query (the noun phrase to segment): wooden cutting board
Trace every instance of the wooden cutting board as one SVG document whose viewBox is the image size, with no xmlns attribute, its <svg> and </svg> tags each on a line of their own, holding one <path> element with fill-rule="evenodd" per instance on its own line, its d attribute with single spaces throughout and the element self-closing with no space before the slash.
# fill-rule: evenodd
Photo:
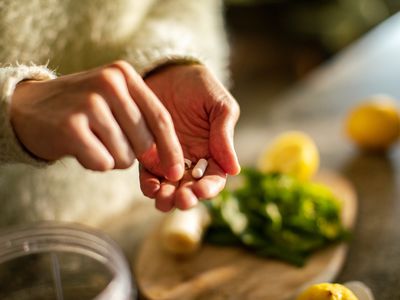
<svg viewBox="0 0 400 300">
<path fill-rule="evenodd" d="M 144 299 L 159 300 L 186 300 L 199 299 L 216 300 L 222 299 L 239 300 L 282 300 L 293 299 L 301 289 L 313 283 L 333 280 L 341 268 L 345 259 L 347 248 L 345 244 L 335 245 L 318 252 L 312 256 L 304 267 L 300 268 L 275 260 L 256 257 L 243 249 L 204 245 L 200 251 L 190 258 L 175 257 L 165 252 L 159 244 L 159 227 L 145 239 L 135 261 L 134 270 L 139 289 Z M 344 224 L 350 228 L 354 225 L 357 208 L 356 194 L 350 183 L 342 177 L 333 173 L 324 172 L 317 176 L 316 181 L 324 183 L 331 187 L 337 196 L 344 202 L 343 217 Z"/>
</svg>

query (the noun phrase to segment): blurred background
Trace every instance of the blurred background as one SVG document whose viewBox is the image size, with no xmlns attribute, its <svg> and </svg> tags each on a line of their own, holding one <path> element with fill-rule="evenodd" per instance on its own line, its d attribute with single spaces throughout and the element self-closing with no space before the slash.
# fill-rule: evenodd
<svg viewBox="0 0 400 300">
<path fill-rule="evenodd" d="M 400 0 L 225 0 L 226 8 L 226 20 L 231 48 L 232 92 L 241 106 L 242 110 L 241 120 L 252 118 L 263 102 L 273 102 L 274 97 L 303 78 L 311 71 L 322 63 L 328 60 L 345 47 L 355 41 L 374 27 L 400 10 Z"/>
<path fill-rule="evenodd" d="M 305 76 L 312 70 L 383 21 L 400 10 L 400 0 L 226 0 L 226 17 L 231 47 L 231 66 L 233 85 L 233 92 L 240 102 L 255 101 L 251 99 L 240 99 L 241 94 L 248 95 L 249 89 L 254 94 L 262 81 L 263 96 L 268 95 L 272 97 Z"/>
</svg>

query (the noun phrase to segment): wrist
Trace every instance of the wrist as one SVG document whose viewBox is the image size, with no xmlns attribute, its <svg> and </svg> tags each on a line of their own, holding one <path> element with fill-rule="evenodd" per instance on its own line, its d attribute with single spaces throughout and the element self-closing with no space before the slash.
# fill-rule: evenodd
<svg viewBox="0 0 400 300">
<path fill-rule="evenodd" d="M 20 108 L 23 107 L 25 102 L 32 98 L 31 88 L 35 81 L 31 80 L 24 80 L 17 84 L 11 97 L 10 106 L 10 120 L 13 121 L 15 115 L 18 115 L 20 112 Z"/>
<path fill-rule="evenodd" d="M 185 68 L 188 67 L 193 68 L 191 67 L 197 68 L 201 68 L 205 67 L 204 65 L 196 61 L 184 60 L 175 60 L 160 65 L 150 71 L 146 74 L 145 73 L 144 79 L 146 79 L 151 76 L 168 70 Z"/>
</svg>

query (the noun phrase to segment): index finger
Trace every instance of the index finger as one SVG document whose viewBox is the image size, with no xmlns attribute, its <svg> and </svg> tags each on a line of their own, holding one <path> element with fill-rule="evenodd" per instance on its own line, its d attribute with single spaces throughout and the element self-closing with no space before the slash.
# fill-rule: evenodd
<svg viewBox="0 0 400 300">
<path fill-rule="evenodd" d="M 155 142 L 157 146 L 157 150 L 160 157 L 160 161 L 166 178 L 171 181 L 177 181 L 182 178 L 184 171 L 183 152 L 173 124 L 172 118 L 167 110 L 162 103 L 152 91 L 145 83 L 143 79 L 134 70 L 132 66 L 124 61 L 115 63 L 115 66 L 121 70 L 125 76 L 129 92 L 140 110 L 143 114 L 147 124 L 154 136 Z M 142 158 L 138 157 L 139 161 Z"/>
</svg>

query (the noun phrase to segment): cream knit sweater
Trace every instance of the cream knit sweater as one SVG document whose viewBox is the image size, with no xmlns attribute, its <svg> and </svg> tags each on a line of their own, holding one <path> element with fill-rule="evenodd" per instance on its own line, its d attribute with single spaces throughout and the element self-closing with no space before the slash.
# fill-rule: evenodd
<svg viewBox="0 0 400 300">
<path fill-rule="evenodd" d="M 156 67 L 169 61 L 180 60 L 198 61 L 209 66 L 222 81 L 226 79 L 227 50 L 221 15 L 221 2 L 216 0 L 13 0 L 0 0 L 0 186 L 0 226 L 40 220 L 55 220 L 76 221 L 92 225 L 124 209 L 140 196 L 136 166 L 124 171 L 94 172 L 83 169 L 73 158 L 66 158 L 49 165 L 34 159 L 21 146 L 15 136 L 9 121 L 9 104 L 16 84 L 25 79 L 50 80 L 56 76 L 87 69 L 119 59 L 126 59 L 142 75 Z"/>
</svg>

